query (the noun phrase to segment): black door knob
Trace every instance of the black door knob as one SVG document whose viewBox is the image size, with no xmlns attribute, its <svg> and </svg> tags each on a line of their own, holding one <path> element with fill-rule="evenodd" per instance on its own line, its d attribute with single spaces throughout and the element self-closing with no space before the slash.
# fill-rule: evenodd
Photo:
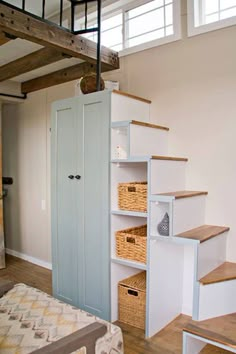
<svg viewBox="0 0 236 354">
<path fill-rule="evenodd" d="M 75 177 L 77 180 L 81 179 L 81 176 L 80 175 L 76 175 Z"/>
<path fill-rule="evenodd" d="M 72 180 L 73 178 L 74 180 L 74 176 L 73 175 L 69 175 L 68 178 Z"/>
</svg>

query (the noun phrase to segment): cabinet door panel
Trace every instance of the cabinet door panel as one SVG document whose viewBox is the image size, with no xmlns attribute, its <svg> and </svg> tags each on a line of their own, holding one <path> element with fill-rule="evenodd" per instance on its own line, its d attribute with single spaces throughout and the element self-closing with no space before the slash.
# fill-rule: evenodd
<svg viewBox="0 0 236 354">
<path fill-rule="evenodd" d="M 79 138 L 80 145 L 80 149 L 83 149 L 83 174 L 80 186 L 81 190 L 78 194 L 83 194 L 83 199 L 82 203 L 84 212 L 83 226 L 83 230 L 79 229 L 79 244 L 83 246 L 83 251 L 79 260 L 79 286 L 82 290 L 79 300 L 79 307 L 100 317 L 109 320 L 110 316 L 110 306 L 109 261 L 109 161 L 109 101 L 107 95 L 93 94 L 85 97 L 79 109 L 79 116 L 82 120 L 83 130 L 83 139 Z M 79 223 L 80 227 L 83 224 Z"/>
<path fill-rule="evenodd" d="M 53 108 L 52 131 L 52 225 L 52 239 L 53 261 L 53 290 L 55 296 L 69 303 L 75 303 L 77 298 L 77 273 L 78 263 L 77 265 L 78 251 L 77 222 L 77 200 L 75 192 L 76 180 L 67 177 L 71 175 L 74 176 L 76 172 L 77 138 L 77 121 L 75 105 L 72 100 L 66 100 L 55 104 Z"/>
</svg>

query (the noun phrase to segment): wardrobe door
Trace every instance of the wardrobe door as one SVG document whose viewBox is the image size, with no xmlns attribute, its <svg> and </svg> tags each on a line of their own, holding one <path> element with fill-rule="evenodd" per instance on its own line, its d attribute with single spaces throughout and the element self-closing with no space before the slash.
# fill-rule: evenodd
<svg viewBox="0 0 236 354">
<path fill-rule="evenodd" d="M 109 223 L 109 161 L 110 157 L 109 150 L 110 143 L 109 139 L 110 117 L 110 96 L 108 92 L 99 92 L 88 95 L 82 96 L 79 102 L 78 110 L 79 122 L 79 151 L 82 152 L 83 159 L 79 161 L 79 166 L 78 173 L 82 177 L 78 181 L 79 209 L 78 213 L 79 219 L 79 271 L 78 275 L 79 283 L 79 300 L 78 304 L 80 308 L 104 319 L 110 320 L 110 270 L 109 262 L 110 258 Z"/>
<path fill-rule="evenodd" d="M 67 99 L 53 104 L 52 110 L 51 139 L 51 199 L 52 229 L 52 245 L 53 287 L 53 295 L 62 300 L 69 303 L 76 304 L 78 296 L 78 252 L 79 248 L 78 243 L 78 227 L 77 229 L 78 201 L 75 191 L 76 187 L 76 181 L 75 177 L 77 170 L 78 136 L 77 113 L 76 103 L 75 99 Z"/>
</svg>

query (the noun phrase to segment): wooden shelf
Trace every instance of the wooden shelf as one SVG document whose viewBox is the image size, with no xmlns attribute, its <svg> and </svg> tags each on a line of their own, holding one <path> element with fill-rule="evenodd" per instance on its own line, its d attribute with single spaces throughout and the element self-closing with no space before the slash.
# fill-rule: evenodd
<svg viewBox="0 0 236 354">
<path fill-rule="evenodd" d="M 175 199 L 179 199 L 193 197 L 197 196 L 206 195 L 209 193 L 205 191 L 174 191 L 176 192 L 172 192 L 157 194 L 158 196 L 162 196 L 173 197 Z"/>
<path fill-rule="evenodd" d="M 129 216 L 140 217 L 146 217 L 148 216 L 147 212 L 140 212 L 134 211 L 118 210 L 112 210 L 111 213 L 113 215 Z"/>
<path fill-rule="evenodd" d="M 236 341 L 235 337 L 236 325 L 236 313 L 231 314 L 203 321 L 201 321 L 189 324 L 183 329 L 184 331 L 195 335 L 209 340 L 214 342 L 219 343 L 232 348 L 236 348 Z"/>
<path fill-rule="evenodd" d="M 159 160 L 165 160 L 178 161 L 182 161 L 187 162 L 188 160 L 188 158 L 179 157 L 163 156 L 154 155 L 150 157 L 152 158 L 150 159 Z"/>
<path fill-rule="evenodd" d="M 147 268 L 147 265 L 142 263 L 128 260 L 119 258 L 112 257 L 114 258 L 111 258 L 111 260 L 114 264 L 115 263 L 126 266 L 139 269 L 144 270 L 148 269 Z"/>
<path fill-rule="evenodd" d="M 217 268 L 199 280 L 199 282 L 203 285 L 207 285 L 220 282 L 232 280 L 236 279 L 236 263 L 226 262 L 225 262 Z"/>
<path fill-rule="evenodd" d="M 116 94 L 122 95 L 133 99 L 141 101 L 145 103 L 151 104 L 152 102 L 149 100 L 145 98 L 140 97 L 126 92 L 118 90 L 113 90 L 112 92 Z"/>
<path fill-rule="evenodd" d="M 145 127 L 157 129 L 169 131 L 169 128 L 167 127 L 162 126 L 150 123 L 140 122 L 142 121 L 131 120 L 133 121 L 130 121 L 131 124 L 143 126 Z"/>
<path fill-rule="evenodd" d="M 229 231 L 229 227 L 225 227 L 209 225 L 202 225 L 202 226 L 195 228 L 179 234 L 175 236 L 178 237 L 188 239 L 196 240 L 200 241 L 200 243 L 204 242 L 225 232 Z"/>
</svg>

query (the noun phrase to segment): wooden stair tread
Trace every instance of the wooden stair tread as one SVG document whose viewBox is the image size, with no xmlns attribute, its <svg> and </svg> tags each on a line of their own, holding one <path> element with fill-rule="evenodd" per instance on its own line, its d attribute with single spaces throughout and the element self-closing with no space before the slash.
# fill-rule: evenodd
<svg viewBox="0 0 236 354">
<path fill-rule="evenodd" d="M 189 160 L 186 158 L 179 157 L 163 156 L 154 155 L 150 157 L 152 158 L 150 159 L 159 160 L 164 160 L 179 161 L 185 161 L 185 162 Z"/>
<path fill-rule="evenodd" d="M 216 226 L 212 225 L 203 225 L 201 226 L 176 235 L 178 237 L 196 240 L 200 241 L 200 243 L 204 242 L 223 233 L 227 231 L 229 231 L 229 227 Z"/>
<path fill-rule="evenodd" d="M 151 104 L 152 102 L 149 100 L 135 95 L 128 93 L 127 93 L 123 91 L 117 90 L 113 90 L 112 92 L 116 94 L 122 95 L 127 97 L 141 101 L 145 103 Z"/>
<path fill-rule="evenodd" d="M 235 335 L 236 329 L 236 313 L 235 313 L 207 320 L 191 323 L 190 323 L 183 329 L 184 331 L 218 343 L 228 346 L 232 348 L 236 348 L 236 339 Z"/>
<path fill-rule="evenodd" d="M 143 126 L 147 127 L 152 128 L 163 130 L 169 131 L 169 128 L 167 127 L 162 126 L 150 123 L 148 123 L 140 121 L 132 120 L 131 123 L 132 124 Z"/>
<path fill-rule="evenodd" d="M 224 263 L 212 271 L 199 280 L 199 281 L 202 285 L 206 285 L 220 282 L 232 280 L 236 279 L 236 263 L 226 262 Z"/>
<path fill-rule="evenodd" d="M 204 195 L 206 195 L 209 193 L 205 191 L 174 191 L 176 192 L 171 192 L 158 194 L 158 195 L 163 196 L 171 196 L 175 198 L 176 199 L 178 199 L 192 197 Z"/>
</svg>

